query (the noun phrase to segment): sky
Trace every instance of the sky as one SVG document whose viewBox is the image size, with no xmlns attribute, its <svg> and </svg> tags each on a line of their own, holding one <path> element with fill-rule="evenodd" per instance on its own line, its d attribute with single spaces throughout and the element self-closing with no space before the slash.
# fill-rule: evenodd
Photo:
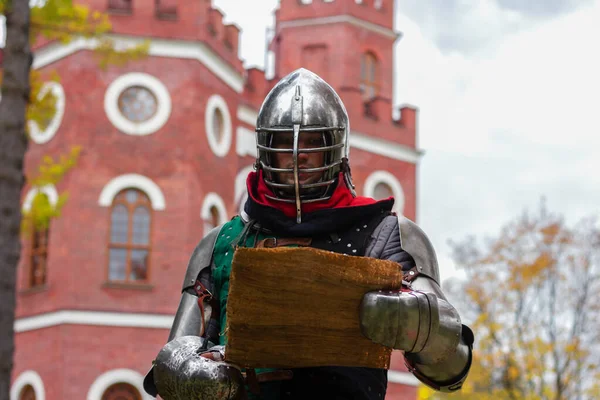
<svg viewBox="0 0 600 400">
<path fill-rule="evenodd" d="M 600 215 L 600 60 L 600 0 L 395 0 L 395 29 L 403 34 L 395 47 L 394 105 L 410 104 L 419 107 L 418 147 L 425 152 L 418 166 L 417 222 L 429 236 L 437 252 L 442 280 L 461 275 L 450 257 L 449 240 L 460 241 L 471 235 L 480 238 L 498 233 L 503 225 L 526 210 L 535 211 L 543 196 L 550 211 L 561 214 L 572 223 L 585 216 Z M 213 0 L 213 4 L 224 12 L 226 23 L 235 23 L 242 29 L 240 55 L 246 67 L 265 67 L 266 32 L 274 26 L 273 12 L 279 0 Z"/>
<path fill-rule="evenodd" d="M 574 222 L 585 216 L 600 215 L 600 70 L 600 0 L 396 0 L 395 29 L 403 33 L 395 48 L 394 105 L 409 104 L 419 107 L 418 147 L 425 151 L 418 169 L 418 223 L 430 237 L 437 251 L 442 280 L 461 274 L 451 259 L 448 240 L 460 241 L 470 235 L 480 238 L 498 233 L 503 225 L 526 210 L 536 211 L 543 196 L 549 210 L 563 215 L 568 222 Z M 233 22 L 242 28 L 240 55 L 246 66 L 264 67 L 266 30 L 273 27 L 273 12 L 278 2 L 274 0 L 251 2 L 236 0 L 214 0 L 213 4 L 225 12 L 225 22 Z"/>
</svg>

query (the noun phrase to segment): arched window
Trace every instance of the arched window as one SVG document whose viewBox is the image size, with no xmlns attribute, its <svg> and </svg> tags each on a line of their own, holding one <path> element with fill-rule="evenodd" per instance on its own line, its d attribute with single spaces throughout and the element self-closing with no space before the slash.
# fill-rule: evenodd
<svg viewBox="0 0 600 400">
<path fill-rule="evenodd" d="M 373 53 L 369 52 L 363 54 L 361 61 L 361 83 L 360 87 L 364 97 L 364 99 L 368 101 L 377 95 L 379 90 L 378 75 L 379 74 L 378 67 L 378 63 L 377 59 Z"/>
<path fill-rule="evenodd" d="M 132 0 L 108 0 L 108 11 L 112 13 L 127 14 L 131 14 L 132 10 Z"/>
<path fill-rule="evenodd" d="M 383 182 L 378 182 L 380 183 L 377 183 L 373 191 L 373 198 L 377 200 L 381 200 L 389 198 L 394 196 L 393 189 L 388 184 Z"/>
<path fill-rule="evenodd" d="M 36 396 L 34 388 L 30 385 L 26 385 L 21 391 L 19 395 L 19 400 L 36 400 Z"/>
<path fill-rule="evenodd" d="M 130 188 L 119 192 L 114 198 L 111 209 L 110 222 L 109 256 L 108 277 L 109 281 L 133 283 L 142 283 L 148 281 L 149 261 L 151 246 L 150 240 L 151 220 L 151 202 L 147 195 L 139 190 Z"/>
<path fill-rule="evenodd" d="M 213 206 L 210 208 L 211 222 L 212 227 L 215 227 L 219 225 L 220 219 L 219 211 L 216 206 Z"/>
<path fill-rule="evenodd" d="M 371 173 L 365 180 L 363 190 L 364 196 L 371 197 L 380 200 L 386 199 L 393 195 L 395 201 L 392 211 L 403 215 L 405 203 L 405 196 L 404 191 L 400 182 L 392 173 L 382 170 L 378 170 Z"/>
<path fill-rule="evenodd" d="M 31 235 L 30 267 L 29 271 L 28 284 L 30 288 L 42 286 L 46 284 L 47 270 L 48 246 L 50 216 L 51 205 L 48 196 L 42 192 L 38 192 L 33 199 L 29 215 Z"/>
<path fill-rule="evenodd" d="M 141 396 L 137 389 L 133 386 L 129 384 L 125 383 L 116 383 L 107 388 L 103 394 L 101 400 L 142 400 Z"/>
<path fill-rule="evenodd" d="M 201 210 L 200 215 L 204 223 L 204 235 L 208 234 L 209 231 L 225 222 L 227 218 L 227 212 L 224 201 L 222 199 L 217 193 L 211 192 L 205 196 Z"/>
</svg>

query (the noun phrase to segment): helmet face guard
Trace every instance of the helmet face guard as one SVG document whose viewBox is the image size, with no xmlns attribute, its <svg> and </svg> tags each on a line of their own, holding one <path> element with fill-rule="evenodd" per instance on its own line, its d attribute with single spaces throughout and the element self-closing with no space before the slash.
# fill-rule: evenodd
<svg viewBox="0 0 600 400">
<path fill-rule="evenodd" d="M 267 196 L 276 201 L 296 204 L 297 223 L 301 223 L 302 204 L 329 200 L 336 185 L 339 173 L 343 171 L 346 185 L 353 191 L 348 163 L 348 141 L 349 125 L 347 113 L 341 99 L 329 85 L 314 73 L 304 69 L 298 69 L 282 79 L 267 96 L 259 112 L 257 123 L 257 154 L 256 169 L 262 169 L 265 182 L 273 191 L 274 196 Z M 317 153 L 324 153 L 324 165 L 307 168 L 299 168 L 298 155 L 302 153 Z M 299 148 L 300 135 L 320 133 L 322 137 L 321 147 Z M 273 164 L 274 153 L 292 154 L 293 168 L 282 168 Z M 299 175 L 321 173 L 320 181 L 312 183 L 300 184 Z M 290 147 L 273 146 L 279 139 L 276 135 L 292 135 L 293 139 Z M 294 184 L 277 181 L 280 174 L 292 174 Z"/>
</svg>

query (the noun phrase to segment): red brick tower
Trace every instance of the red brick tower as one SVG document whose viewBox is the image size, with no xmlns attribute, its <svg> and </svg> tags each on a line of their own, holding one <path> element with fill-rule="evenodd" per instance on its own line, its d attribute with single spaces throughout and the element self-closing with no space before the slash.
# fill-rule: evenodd
<svg viewBox="0 0 600 400">
<path fill-rule="evenodd" d="M 397 210 L 414 220 L 416 203 L 415 162 L 419 155 L 415 148 L 415 110 L 408 107 L 401 108 L 402 119 L 392 120 L 392 102 L 394 62 L 394 44 L 400 35 L 393 30 L 394 12 L 394 0 L 314 0 L 310 1 L 282 0 L 276 15 L 275 37 L 271 45 L 275 58 L 275 76 L 284 76 L 300 65 L 315 72 L 325 79 L 340 95 L 349 113 L 351 130 L 350 140 L 352 145 L 350 162 L 358 193 L 379 197 L 394 195 L 397 200 Z M 394 354 L 387 398 L 416 398 L 415 389 L 403 385 L 406 376 L 399 371 L 405 371 L 402 354 Z M 383 153 L 383 149 L 389 149 L 391 153 Z"/>
<path fill-rule="evenodd" d="M 392 101 L 394 60 L 393 55 L 394 44 L 400 35 L 393 30 L 394 0 L 303 0 L 282 0 L 276 15 L 275 38 L 270 46 L 275 56 L 275 75 L 281 77 L 300 66 L 310 69 L 325 79 L 340 95 L 346 106 L 350 117 L 352 150 L 350 158 L 355 182 L 361 194 L 366 183 L 367 194 L 377 193 L 381 198 L 388 190 L 398 198 L 398 210 L 413 219 L 415 215 L 415 161 L 419 158 L 415 148 L 415 109 L 408 107 L 401 108 L 402 120 L 392 120 Z M 390 179 L 385 186 L 383 180 L 375 179 L 382 185 L 373 184 L 373 180 L 366 181 L 374 172 L 379 170 L 391 173 L 399 182 Z M 390 153 L 382 153 L 385 148 Z"/>
<path fill-rule="evenodd" d="M 48 43 L 35 51 L 34 67 L 44 74 L 59 73 L 61 81 L 46 86 L 58 96 L 58 115 L 44 127 L 30 126 L 32 140 L 25 164 L 31 174 L 44 155 L 60 155 L 76 144 L 84 148 L 77 166 L 60 185 L 41 188 L 49 202 L 56 202 L 60 192 L 70 193 L 61 217 L 53 220 L 48 231 L 34 232 L 24 239 L 18 279 L 15 368 L 11 395 L 14 400 L 74 399 L 100 400 L 145 398 L 140 382 L 158 349 L 164 344 L 179 298 L 179 291 L 189 255 L 197 242 L 210 227 L 230 219 L 244 202 L 245 178 L 255 158 L 253 127 L 261 101 L 280 76 L 302 66 L 312 70 L 330 82 L 343 98 L 351 118 L 351 167 L 358 194 L 378 197 L 397 196 L 398 210 L 414 220 L 416 212 L 416 167 L 420 154 L 415 148 L 415 109 L 403 107 L 401 120 L 393 120 L 391 102 L 394 40 L 398 37 L 392 28 L 393 1 L 321 0 L 283 0 L 277 13 L 276 35 L 271 47 L 276 59 L 276 78 L 268 81 L 261 70 L 244 70 L 238 55 L 239 27 L 222 24 L 223 15 L 206 0 L 86 0 L 92 8 L 110 12 L 116 41 L 126 46 L 147 38 L 151 43 L 149 57 L 124 66 L 99 70 L 91 50 L 95 43 L 81 39 L 68 44 Z M 401 371 L 401 362 L 394 360 L 388 399 L 415 398 L 414 377 Z M 36 190 L 24 187 L 23 208 L 28 210 Z"/>
</svg>

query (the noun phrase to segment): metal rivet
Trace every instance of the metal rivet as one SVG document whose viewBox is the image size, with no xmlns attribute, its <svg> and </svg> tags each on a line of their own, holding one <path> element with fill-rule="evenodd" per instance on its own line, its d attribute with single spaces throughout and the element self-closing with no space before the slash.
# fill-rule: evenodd
<svg viewBox="0 0 600 400">
<path fill-rule="evenodd" d="M 226 257 L 228 254 L 228 252 L 226 252 L 225 255 Z"/>
<path fill-rule="evenodd" d="M 351 247 L 351 243 L 349 243 L 348 242 L 347 247 Z"/>
<path fill-rule="evenodd" d="M 367 228 L 367 225 L 364 225 L 363 228 Z"/>
<path fill-rule="evenodd" d="M 352 252 L 355 253 L 358 251 L 355 249 L 353 249 Z"/>
<path fill-rule="evenodd" d="M 410 271 L 409 273 L 410 275 L 414 275 L 416 273 L 414 271 Z"/>
<path fill-rule="evenodd" d="M 356 228 L 356 231 L 359 232 L 360 232 L 360 228 Z"/>
<path fill-rule="evenodd" d="M 228 239 L 231 237 L 229 236 L 225 237 Z"/>
</svg>

